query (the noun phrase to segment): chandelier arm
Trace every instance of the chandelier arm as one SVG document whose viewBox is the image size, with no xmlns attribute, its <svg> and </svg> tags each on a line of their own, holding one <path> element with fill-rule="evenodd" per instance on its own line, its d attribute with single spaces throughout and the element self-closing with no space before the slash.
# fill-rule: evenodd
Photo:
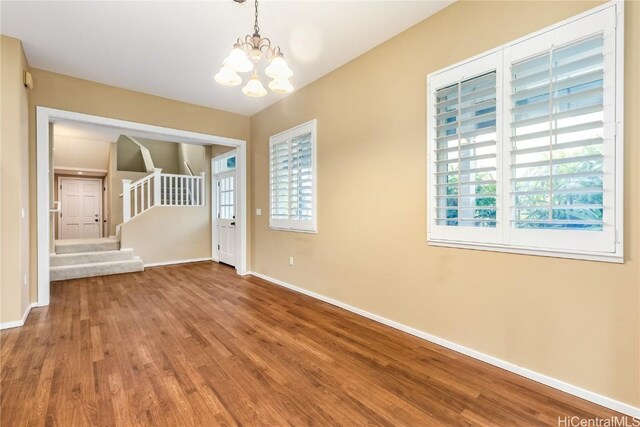
<svg viewBox="0 0 640 427">
<path fill-rule="evenodd" d="M 261 51 L 265 54 L 265 58 L 267 58 L 271 55 L 272 51 L 271 42 L 269 38 L 262 38 L 260 43 L 259 50 Z"/>
<path fill-rule="evenodd" d="M 278 46 L 276 46 L 272 48 L 271 47 L 270 58 L 267 59 L 271 59 L 274 57 L 279 56 L 277 55 L 282 55 L 282 51 L 280 47 Z"/>
<path fill-rule="evenodd" d="M 240 42 L 245 50 L 245 51 L 249 52 L 253 46 L 253 37 L 250 35 L 246 35 L 244 41 L 242 42 L 241 43 L 239 38 L 239 42 Z"/>
</svg>

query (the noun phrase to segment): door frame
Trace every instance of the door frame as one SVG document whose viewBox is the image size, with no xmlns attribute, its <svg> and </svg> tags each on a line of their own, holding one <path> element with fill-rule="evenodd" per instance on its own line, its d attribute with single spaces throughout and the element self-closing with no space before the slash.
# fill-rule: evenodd
<svg viewBox="0 0 640 427">
<path fill-rule="evenodd" d="M 220 262 L 218 254 L 219 234 L 216 232 L 218 224 L 217 210 L 218 206 L 217 193 L 217 183 L 219 175 L 226 174 L 233 171 L 234 177 L 234 184 L 236 189 L 238 188 L 238 154 L 236 149 L 212 158 L 210 163 L 211 177 L 211 210 L 212 226 L 211 231 L 212 235 L 211 242 L 211 246 L 212 260 L 216 262 Z M 214 165 L 216 160 L 232 156 L 232 155 L 236 155 L 236 168 L 232 171 L 227 171 L 217 174 L 216 175 Z M 240 248 L 240 240 L 238 222 L 239 218 L 239 193 L 237 189 L 234 193 L 234 200 L 236 216 L 236 230 L 235 234 L 236 240 L 236 248 Z M 239 260 L 238 258 L 239 252 L 237 249 L 236 258 L 236 267 Z"/>
<path fill-rule="evenodd" d="M 38 287 L 37 306 L 47 306 L 50 301 L 49 248 L 50 242 L 50 213 L 52 209 L 49 193 L 51 184 L 49 174 L 50 124 L 62 120 L 68 120 L 90 124 L 113 127 L 125 130 L 153 133 L 169 137 L 179 138 L 183 142 L 201 145 L 221 145 L 233 147 L 237 150 L 236 159 L 236 182 L 238 193 L 236 217 L 240 220 L 240 227 L 237 233 L 240 237 L 238 246 L 236 271 L 240 275 L 247 275 L 248 227 L 248 198 L 247 185 L 248 179 L 247 156 L 247 145 L 245 140 L 231 138 L 158 126 L 51 108 L 40 106 L 36 106 L 36 178 L 37 200 L 36 207 L 37 229 L 37 279 Z"/>
<path fill-rule="evenodd" d="M 61 201 L 62 197 L 61 185 L 63 180 L 73 180 L 98 181 L 100 184 L 99 209 L 99 233 L 101 239 L 104 236 L 103 231 L 103 206 L 103 201 L 105 193 L 104 188 L 104 179 L 99 177 L 82 177 L 62 176 L 58 176 L 56 185 L 58 186 L 58 200 Z M 61 230 L 62 232 L 61 221 L 62 209 L 64 209 L 65 203 L 60 203 L 59 207 L 60 209 L 60 215 L 57 216 L 57 229 L 56 238 L 61 240 Z"/>
</svg>

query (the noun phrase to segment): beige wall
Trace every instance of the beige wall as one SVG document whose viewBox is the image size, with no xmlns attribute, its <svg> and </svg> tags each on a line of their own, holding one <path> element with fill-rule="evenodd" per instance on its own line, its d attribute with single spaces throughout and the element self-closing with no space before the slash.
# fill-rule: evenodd
<svg viewBox="0 0 640 427">
<path fill-rule="evenodd" d="M 459 2 L 252 117 L 253 207 L 268 213 L 268 136 L 312 119 L 318 119 L 318 235 L 269 230 L 267 214 L 254 218 L 252 268 L 256 271 L 349 304 L 512 363 L 632 405 L 640 407 L 640 239 L 638 213 L 640 208 L 639 53 L 640 2 L 626 3 L 625 260 L 623 265 L 458 249 L 432 247 L 426 244 L 426 122 L 426 75 L 595 6 L 594 2 L 476 2 Z M 295 266 L 288 266 L 289 256 L 295 256 Z"/>
<path fill-rule="evenodd" d="M 212 146 L 212 152 L 211 157 L 214 158 L 229 152 L 235 149 L 234 147 L 225 146 L 219 145 L 216 145 Z M 251 159 L 249 159 L 250 163 Z"/>
<path fill-rule="evenodd" d="M 194 175 L 198 175 L 202 172 L 206 170 L 207 159 L 205 155 L 205 149 L 203 146 L 192 144 L 180 143 L 178 150 L 178 165 L 180 174 L 188 175 L 188 170 L 184 163 L 187 162 Z"/>
<path fill-rule="evenodd" d="M 1 166 L 0 185 L 0 233 L 2 237 L 0 241 L 0 323 L 21 320 L 29 303 L 29 204 L 28 191 L 29 187 L 28 118 L 29 93 L 23 84 L 23 73 L 29 69 L 19 40 L 1 35 L 0 42 L 0 159 Z"/>
<path fill-rule="evenodd" d="M 147 264 L 184 261 L 198 259 L 211 259 L 210 211 L 208 206 L 204 207 L 155 206 L 121 226 L 121 248 L 134 248 L 134 254 L 139 257 Z M 171 224 L 170 228 L 166 224 Z"/>
<path fill-rule="evenodd" d="M 164 173 L 170 173 L 175 174 L 179 173 L 179 144 L 174 142 L 154 140 L 143 138 L 137 138 L 137 140 L 149 150 L 153 163 L 156 168 L 161 168 Z"/>
<path fill-rule="evenodd" d="M 155 168 L 161 168 L 163 173 L 170 173 L 175 174 L 179 173 L 179 156 L 180 144 L 175 142 L 136 137 L 135 140 L 148 149 Z M 123 135 L 118 138 L 117 145 L 117 160 L 118 170 L 123 171 L 146 171 L 146 168 L 140 147 L 127 137 Z"/>
<path fill-rule="evenodd" d="M 142 154 L 141 148 L 131 140 L 122 134 L 118 139 L 115 145 L 116 155 L 117 153 L 115 165 L 117 169 L 123 171 L 146 172 L 147 169 Z"/>
</svg>

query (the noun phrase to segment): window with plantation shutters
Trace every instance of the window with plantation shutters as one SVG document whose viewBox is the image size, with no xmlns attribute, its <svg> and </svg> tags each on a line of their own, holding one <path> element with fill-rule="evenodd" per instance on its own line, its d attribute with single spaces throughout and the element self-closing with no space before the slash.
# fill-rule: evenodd
<svg viewBox="0 0 640 427">
<path fill-rule="evenodd" d="M 315 157 L 316 122 L 315 120 L 270 137 L 270 227 L 276 229 L 312 232 L 316 232 Z"/>
<path fill-rule="evenodd" d="M 622 32 L 616 30 L 624 6 L 617 2 L 506 45 L 487 54 L 429 75 L 429 241 L 434 244 L 613 261 L 622 260 L 622 93 Z"/>
</svg>

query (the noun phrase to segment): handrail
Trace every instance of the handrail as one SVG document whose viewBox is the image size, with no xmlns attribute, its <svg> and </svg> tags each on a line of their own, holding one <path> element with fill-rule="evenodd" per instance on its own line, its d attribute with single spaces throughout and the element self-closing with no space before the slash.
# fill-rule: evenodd
<svg viewBox="0 0 640 427">
<path fill-rule="evenodd" d="M 194 174 L 189 164 L 185 159 L 183 162 L 186 168 L 189 173 L 190 176 L 194 176 Z"/>
<path fill-rule="evenodd" d="M 191 175 L 176 174 L 168 173 L 162 173 L 162 176 L 180 177 L 191 177 Z M 198 178 L 199 178 L 199 176 L 195 176 Z"/>
<path fill-rule="evenodd" d="M 141 185 L 143 183 L 150 180 L 154 175 L 153 173 L 133 182 L 131 182 L 131 186 Z"/>
<path fill-rule="evenodd" d="M 57 213 L 61 212 L 61 201 L 53 201 L 54 206 L 55 206 L 54 208 L 50 208 L 49 211 L 51 213 Z"/>
<path fill-rule="evenodd" d="M 141 152 L 145 166 L 146 172 L 153 172 L 155 168 L 152 159 L 149 149 L 141 143 L 134 138 L 127 135 L 123 135 L 138 146 Z"/>
</svg>

